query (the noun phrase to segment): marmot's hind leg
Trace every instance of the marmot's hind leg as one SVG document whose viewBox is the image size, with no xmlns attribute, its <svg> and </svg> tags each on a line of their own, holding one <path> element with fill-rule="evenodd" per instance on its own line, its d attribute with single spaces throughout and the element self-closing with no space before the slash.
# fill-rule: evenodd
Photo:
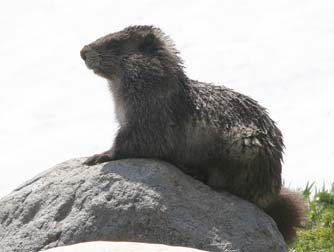
<svg viewBox="0 0 334 252">
<path fill-rule="evenodd" d="M 224 167 L 218 167 L 210 170 L 208 185 L 214 188 L 226 190 L 232 193 L 250 201 L 262 208 L 267 206 L 274 200 L 275 200 L 281 189 L 281 162 L 279 153 L 275 153 L 273 149 L 267 147 L 260 143 L 258 139 L 254 137 L 247 137 L 235 141 L 230 147 L 224 158 Z"/>
</svg>

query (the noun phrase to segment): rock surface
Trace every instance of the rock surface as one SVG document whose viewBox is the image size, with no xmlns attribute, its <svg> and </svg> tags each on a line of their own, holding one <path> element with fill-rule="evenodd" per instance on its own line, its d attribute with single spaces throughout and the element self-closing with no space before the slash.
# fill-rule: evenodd
<svg viewBox="0 0 334 252">
<path fill-rule="evenodd" d="M 73 159 L 48 170 L 22 185 L 9 195 L 0 200 L 0 251 L 11 252 L 33 252 L 55 247 L 89 241 L 125 241 L 155 243 L 189 247 L 210 251 L 239 252 L 281 252 L 288 250 L 273 220 L 252 204 L 225 192 L 216 192 L 200 182 L 191 178 L 172 165 L 161 161 L 138 159 L 121 160 L 89 167 L 81 164 L 84 159 Z"/>
<path fill-rule="evenodd" d="M 204 252 L 204 250 L 199 250 L 190 248 L 182 247 L 170 246 L 158 244 L 139 243 L 131 242 L 107 242 L 100 241 L 96 242 L 90 242 L 75 244 L 77 245 L 64 246 L 47 250 L 44 251 L 51 252 Z"/>
</svg>

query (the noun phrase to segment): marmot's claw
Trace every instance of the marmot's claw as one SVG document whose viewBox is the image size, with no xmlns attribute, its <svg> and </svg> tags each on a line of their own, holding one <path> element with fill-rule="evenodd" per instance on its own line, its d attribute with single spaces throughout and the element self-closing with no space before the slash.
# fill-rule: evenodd
<svg viewBox="0 0 334 252">
<path fill-rule="evenodd" d="M 97 154 L 90 157 L 86 159 L 87 160 L 83 162 L 84 165 L 88 165 L 90 166 L 95 165 L 101 163 L 107 162 L 112 160 L 112 157 L 110 155 L 103 153 L 101 154 Z"/>
</svg>

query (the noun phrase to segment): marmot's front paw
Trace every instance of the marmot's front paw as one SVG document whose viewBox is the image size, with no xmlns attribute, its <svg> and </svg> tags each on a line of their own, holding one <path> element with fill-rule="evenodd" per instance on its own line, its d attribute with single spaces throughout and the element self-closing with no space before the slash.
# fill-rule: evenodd
<svg viewBox="0 0 334 252">
<path fill-rule="evenodd" d="M 88 158 L 87 159 L 87 160 L 82 164 L 91 166 L 93 165 L 106 162 L 111 161 L 113 160 L 112 155 L 109 153 L 104 153 L 100 154 L 97 154 L 92 156 Z"/>
</svg>

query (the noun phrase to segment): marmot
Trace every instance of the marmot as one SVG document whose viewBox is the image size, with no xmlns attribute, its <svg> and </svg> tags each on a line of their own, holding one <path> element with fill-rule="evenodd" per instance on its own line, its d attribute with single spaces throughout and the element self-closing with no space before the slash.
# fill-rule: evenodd
<svg viewBox="0 0 334 252">
<path fill-rule="evenodd" d="M 94 155 L 86 160 L 85 164 L 90 165 L 125 158 L 156 158 L 172 163 L 188 174 L 202 181 L 215 189 L 228 191 L 254 203 L 274 218 L 287 243 L 291 242 L 295 235 L 295 228 L 301 225 L 303 214 L 303 206 L 296 195 L 282 188 L 281 170 L 282 162 L 282 154 L 284 146 L 281 132 L 263 107 L 254 100 L 227 87 L 213 85 L 190 79 L 186 76 L 181 58 L 171 39 L 158 28 L 151 26 L 130 26 L 121 31 L 107 35 L 84 47 L 80 53 L 88 68 L 108 80 L 109 86 L 114 99 L 116 115 L 120 127 L 111 149 L 101 154 Z"/>
</svg>

